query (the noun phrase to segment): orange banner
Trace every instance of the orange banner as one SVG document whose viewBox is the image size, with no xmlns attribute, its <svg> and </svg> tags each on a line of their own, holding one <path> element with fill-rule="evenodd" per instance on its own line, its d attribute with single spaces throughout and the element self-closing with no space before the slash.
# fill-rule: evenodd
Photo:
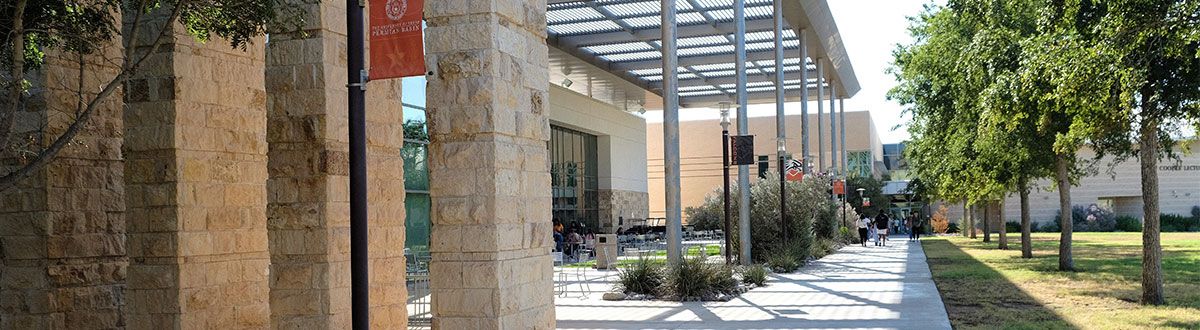
<svg viewBox="0 0 1200 330">
<path fill-rule="evenodd" d="M 369 17 L 370 62 L 369 79 L 376 80 L 421 75 L 425 74 L 422 27 L 424 0 L 370 0 Z"/>
<path fill-rule="evenodd" d="M 844 195 L 845 193 L 845 182 L 841 180 L 835 180 L 833 184 L 833 193 L 837 195 Z"/>
</svg>

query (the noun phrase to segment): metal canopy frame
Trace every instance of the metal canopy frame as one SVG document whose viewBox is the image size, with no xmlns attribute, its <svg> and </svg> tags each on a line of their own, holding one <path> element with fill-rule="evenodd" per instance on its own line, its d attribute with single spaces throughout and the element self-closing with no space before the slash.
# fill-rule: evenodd
<svg viewBox="0 0 1200 330">
<path fill-rule="evenodd" d="M 660 0 L 596 0 L 571 2 L 550 1 L 546 16 L 549 45 L 655 94 L 662 95 L 661 7 Z M 737 90 L 734 58 L 736 25 L 732 0 L 676 0 L 678 26 L 676 30 L 679 59 L 677 69 L 679 104 L 684 107 L 710 106 L 719 102 L 735 100 Z M 815 72 L 815 64 L 809 59 L 800 59 L 800 41 L 794 30 L 785 23 L 783 42 L 785 57 L 782 65 L 777 66 L 774 59 L 774 40 L 772 0 L 745 0 L 746 32 L 745 36 L 748 102 L 759 103 L 775 102 L 774 75 L 781 68 L 787 77 L 798 77 L 801 70 Z M 813 73 L 808 80 L 790 79 L 784 81 L 784 91 L 797 91 L 803 88 L 816 90 L 818 81 Z M 798 92 L 787 101 L 800 100 Z"/>
</svg>

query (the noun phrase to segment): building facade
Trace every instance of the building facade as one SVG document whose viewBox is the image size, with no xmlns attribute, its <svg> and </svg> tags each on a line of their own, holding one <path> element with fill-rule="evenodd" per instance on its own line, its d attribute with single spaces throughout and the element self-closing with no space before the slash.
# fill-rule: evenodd
<svg viewBox="0 0 1200 330">
<path fill-rule="evenodd" d="M 1140 165 L 1135 158 L 1115 163 L 1113 158 L 1107 157 L 1094 162 L 1089 166 L 1087 175 L 1080 179 L 1077 185 L 1071 187 L 1071 204 L 1081 206 L 1096 205 L 1110 209 L 1117 215 L 1143 219 Z M 1200 147 L 1200 142 L 1192 141 L 1191 146 L 1192 153 L 1188 154 L 1176 149 L 1180 156 L 1179 160 L 1161 159 L 1158 167 L 1160 212 L 1164 214 L 1190 215 L 1194 207 L 1200 206 L 1200 155 L 1193 151 Z M 1060 211 L 1058 191 L 1051 180 L 1043 179 L 1035 182 L 1029 198 L 1031 220 L 1035 222 L 1049 222 L 1055 220 Z M 1003 209 L 1005 221 L 1020 221 L 1020 198 L 1014 193 L 1005 198 Z M 947 205 L 950 219 L 962 219 L 962 203 Z M 1079 160 L 1091 160 L 1095 154 L 1086 150 L 1079 153 Z"/>
<path fill-rule="evenodd" d="M 705 196 L 722 187 L 721 127 L 718 120 L 697 120 L 680 122 L 681 194 L 681 204 L 684 209 L 703 204 Z M 883 158 L 882 146 L 870 113 L 866 111 L 847 111 L 845 115 L 847 166 L 851 175 L 873 175 L 882 170 L 879 166 Z M 663 183 L 662 123 L 649 123 L 647 130 L 647 167 L 650 195 L 650 218 L 664 217 Z M 750 117 L 748 121 L 750 131 L 755 133 L 755 154 L 760 159 L 766 158 L 765 166 L 770 170 L 777 170 L 778 159 L 776 152 L 776 126 L 775 117 Z M 826 168 L 831 167 L 830 134 L 828 113 L 823 119 L 825 127 L 825 153 L 823 158 L 816 157 L 818 142 L 816 128 L 818 115 L 812 112 L 809 116 L 810 127 L 809 136 L 811 158 L 814 162 L 822 159 Z M 801 150 L 801 115 L 787 115 L 786 119 L 787 135 L 787 150 L 799 154 Z M 751 181 L 757 180 L 760 166 L 751 164 Z M 730 170 L 732 180 L 736 180 L 738 167 L 733 165 Z M 698 108 L 689 111 L 703 111 Z"/>
</svg>

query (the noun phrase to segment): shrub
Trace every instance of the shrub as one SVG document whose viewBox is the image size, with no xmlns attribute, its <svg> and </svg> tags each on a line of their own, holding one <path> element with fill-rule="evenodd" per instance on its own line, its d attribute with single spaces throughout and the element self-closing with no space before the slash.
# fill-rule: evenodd
<svg viewBox="0 0 1200 330">
<path fill-rule="evenodd" d="M 1182 215 L 1168 214 L 1160 214 L 1160 228 L 1162 232 L 1179 232 L 1200 231 L 1200 218 L 1196 217 L 1187 217 Z"/>
<path fill-rule="evenodd" d="M 851 232 L 850 228 L 843 227 L 839 229 L 839 232 L 837 242 L 845 245 L 854 244 L 860 243 L 856 232 Z"/>
<path fill-rule="evenodd" d="M 959 227 L 958 223 L 950 223 L 947 229 L 947 233 L 956 234 L 961 232 L 961 230 Z"/>
<path fill-rule="evenodd" d="M 1072 220 L 1074 232 L 1110 232 L 1116 230 L 1116 222 L 1115 215 L 1112 211 L 1094 204 L 1087 206 L 1076 205 L 1072 207 Z M 1059 222 L 1060 216 L 1056 216 L 1055 223 Z"/>
<path fill-rule="evenodd" d="M 704 203 L 698 206 L 687 207 L 683 212 L 687 219 L 687 224 L 696 230 L 714 230 L 723 228 L 723 191 L 721 187 L 718 188 L 706 195 Z M 731 203 L 733 198 L 731 194 Z"/>
<path fill-rule="evenodd" d="M 1130 216 L 1123 216 L 1125 215 L 1116 217 L 1116 230 L 1126 232 L 1138 232 L 1142 231 L 1142 223 L 1140 219 Z"/>
<path fill-rule="evenodd" d="M 837 247 L 836 243 L 828 239 L 818 238 L 812 246 L 810 254 L 813 258 L 818 259 L 828 255 L 832 253 Z"/>
<path fill-rule="evenodd" d="M 948 209 L 945 205 L 941 205 L 938 209 L 933 215 L 930 220 L 930 226 L 933 232 L 941 234 L 947 233 L 949 229 L 949 220 L 947 216 Z"/>
<path fill-rule="evenodd" d="M 753 264 L 743 269 L 742 276 L 742 282 L 746 284 L 753 284 L 760 287 L 765 285 L 767 277 L 767 268 L 760 264 Z"/>
<path fill-rule="evenodd" d="M 838 218 L 833 217 L 835 205 L 828 197 L 828 176 L 808 175 L 802 182 L 787 182 L 787 204 L 789 229 L 793 243 L 804 245 L 812 244 L 813 237 L 819 235 L 831 237 L 836 234 Z M 779 210 L 779 192 L 780 182 L 777 174 L 768 171 L 766 178 L 758 180 L 752 184 L 750 191 L 752 203 L 750 206 L 751 214 L 751 255 L 756 262 L 761 262 L 781 251 L 789 248 L 784 246 Z M 796 258 L 798 263 L 807 257 L 808 246 L 800 246 L 796 250 L 805 252 Z M 831 232 L 819 234 L 815 232 L 816 223 L 821 221 L 825 223 L 819 230 L 831 230 Z M 734 204 L 739 200 L 737 190 L 732 190 Z M 735 226 L 729 234 L 738 237 L 739 228 Z M 735 245 L 735 251 L 740 250 L 740 246 Z M 735 209 L 738 205 L 730 205 Z"/>
<path fill-rule="evenodd" d="M 706 258 L 702 256 L 685 258 L 676 264 L 668 266 L 666 280 L 660 289 L 660 294 L 665 297 L 681 300 L 710 300 L 714 299 L 722 294 L 731 293 L 737 288 L 737 281 L 733 276 L 732 268 L 721 264 L 710 264 L 705 262 Z"/>
<path fill-rule="evenodd" d="M 1006 232 L 1011 233 L 1020 233 L 1021 231 L 1021 225 L 1019 221 L 1010 221 L 1006 222 Z"/>
<path fill-rule="evenodd" d="M 793 254 L 785 252 L 774 252 L 766 258 L 766 262 L 772 271 L 779 273 L 792 273 L 800 267 L 800 262 Z"/>
<path fill-rule="evenodd" d="M 1041 223 L 1038 227 L 1038 232 L 1061 232 L 1061 223 L 1058 217 L 1054 221 L 1050 222 L 1045 222 Z"/>
<path fill-rule="evenodd" d="M 641 258 L 636 262 L 625 268 L 621 269 L 618 275 L 618 286 L 624 293 L 647 294 L 654 294 L 664 282 L 663 265 L 646 258 Z"/>
</svg>

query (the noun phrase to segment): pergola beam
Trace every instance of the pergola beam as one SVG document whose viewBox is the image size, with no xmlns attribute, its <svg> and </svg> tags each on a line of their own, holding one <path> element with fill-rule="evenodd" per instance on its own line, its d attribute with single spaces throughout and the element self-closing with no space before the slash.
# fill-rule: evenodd
<svg viewBox="0 0 1200 330">
<path fill-rule="evenodd" d="M 710 77 L 705 81 L 699 81 L 699 79 L 679 79 L 679 86 L 682 87 L 709 86 L 709 83 L 721 85 L 732 85 L 736 84 L 736 74 L 734 75 L 719 77 Z M 748 84 L 752 84 L 764 82 L 772 82 L 774 78 L 774 72 L 761 75 L 752 75 L 748 77 Z M 658 81 L 653 81 L 645 84 L 652 88 L 661 88 L 662 83 Z M 785 75 L 798 74 L 799 70 L 794 71 L 785 71 Z M 813 79 L 809 79 L 808 83 L 815 85 L 817 80 Z"/>
<path fill-rule="evenodd" d="M 575 47 L 583 47 L 606 44 L 613 44 L 637 42 L 651 42 L 661 40 L 660 29 L 654 28 L 628 31 L 624 30 L 600 33 L 572 35 L 563 35 L 558 37 L 563 44 Z M 684 38 L 725 35 L 725 31 L 732 31 L 736 26 L 731 22 L 712 24 L 699 24 L 677 27 L 677 38 Z M 772 29 L 770 18 L 746 21 L 748 31 Z"/>
<path fill-rule="evenodd" d="M 732 53 L 717 53 L 717 54 L 683 57 L 679 61 L 679 65 L 695 66 L 700 65 L 714 64 L 731 63 Z M 611 67 L 615 70 L 627 71 L 645 69 L 654 69 L 662 67 L 657 62 L 661 59 L 650 59 L 646 60 L 619 62 L 612 62 Z M 764 49 L 747 53 L 747 61 L 773 60 L 773 49 Z M 791 50 L 798 49 L 798 47 L 785 47 L 785 50 Z"/>
<path fill-rule="evenodd" d="M 735 102 L 735 98 L 722 94 L 711 95 L 680 97 L 680 101 L 681 107 L 686 108 L 711 107 L 721 102 Z M 774 103 L 774 98 L 775 94 L 773 88 L 771 90 L 748 92 L 748 98 L 751 104 L 764 103 Z M 801 97 L 799 97 L 799 93 L 789 92 L 785 98 L 785 102 L 796 102 L 801 101 Z M 808 89 L 810 93 L 815 93 L 815 86 L 810 84 Z M 795 85 L 788 85 L 784 87 L 791 87 Z"/>
</svg>

